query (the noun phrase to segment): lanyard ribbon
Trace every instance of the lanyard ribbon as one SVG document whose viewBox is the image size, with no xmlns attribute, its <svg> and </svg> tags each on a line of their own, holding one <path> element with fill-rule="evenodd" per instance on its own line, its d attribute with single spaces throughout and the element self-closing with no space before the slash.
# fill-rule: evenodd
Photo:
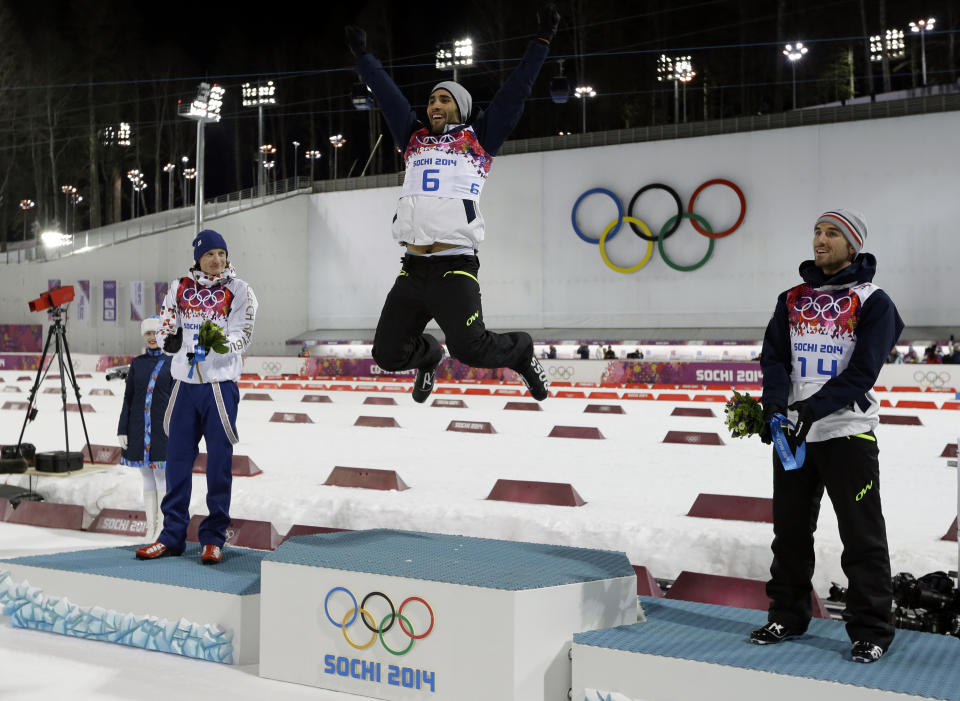
<svg viewBox="0 0 960 701">
<path fill-rule="evenodd" d="M 794 424 L 781 414 L 776 412 L 769 420 L 769 424 L 774 445 L 784 469 L 788 471 L 800 468 L 804 464 L 806 449 L 805 442 L 800 444 L 794 454 L 791 450 L 784 432 L 784 427 L 794 428 Z"/>
<path fill-rule="evenodd" d="M 194 346 L 194 352 L 187 355 L 191 358 L 190 369 L 188 373 L 188 378 L 192 378 L 194 369 L 196 366 L 199 374 L 198 364 L 205 361 L 207 349 L 203 346 L 198 344 Z"/>
</svg>

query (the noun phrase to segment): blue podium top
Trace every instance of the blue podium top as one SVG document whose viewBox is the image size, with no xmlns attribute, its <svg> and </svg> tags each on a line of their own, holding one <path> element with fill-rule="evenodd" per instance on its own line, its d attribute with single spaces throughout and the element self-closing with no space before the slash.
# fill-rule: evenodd
<svg viewBox="0 0 960 701">
<path fill-rule="evenodd" d="M 200 546 L 196 543 L 188 543 L 181 557 L 168 557 L 153 561 L 136 560 L 135 551 L 140 545 L 75 551 L 43 555 L 18 557 L 0 561 L 0 572 L 5 569 L 4 564 L 9 562 L 28 566 L 110 577 L 239 595 L 259 594 L 260 590 L 260 562 L 266 552 L 230 546 L 224 549 L 222 562 L 214 566 L 204 566 L 199 562 Z"/>
<path fill-rule="evenodd" d="M 291 538 L 263 560 L 472 586 L 513 591 L 548 587 L 635 575 L 625 553 L 552 545 L 506 541 L 429 533 L 377 529 L 310 535 Z"/>
</svg>

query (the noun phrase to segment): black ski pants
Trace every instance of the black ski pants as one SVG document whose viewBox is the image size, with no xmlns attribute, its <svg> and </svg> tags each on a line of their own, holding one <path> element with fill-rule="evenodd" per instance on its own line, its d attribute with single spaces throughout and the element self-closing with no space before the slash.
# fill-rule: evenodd
<svg viewBox="0 0 960 701">
<path fill-rule="evenodd" d="M 881 508 L 877 439 L 872 432 L 807 444 L 805 464 L 800 469 L 785 471 L 775 451 L 773 457 L 773 509 L 774 531 L 772 573 L 766 589 L 770 599 L 769 620 L 805 631 L 812 616 L 811 592 L 815 561 L 813 535 L 816 528 L 824 488 L 835 508 L 842 545 L 841 566 L 848 579 L 847 606 L 848 618 L 847 631 L 851 641 L 869 641 L 887 650 L 894 636 L 891 614 L 893 595 L 885 523 Z"/>
<path fill-rule="evenodd" d="M 396 371 L 427 367 L 440 360 L 442 351 L 434 336 L 424 333 L 425 325 L 434 318 L 444 333 L 447 349 L 454 358 L 469 366 L 481 368 L 520 368 L 533 352 L 531 337 L 526 332 L 492 333 L 485 328 L 482 311 L 480 286 L 478 277 L 479 261 L 475 255 L 431 256 L 404 255 L 402 268 L 384 304 L 376 331 L 372 353 L 375 361 L 383 370 Z"/>
</svg>

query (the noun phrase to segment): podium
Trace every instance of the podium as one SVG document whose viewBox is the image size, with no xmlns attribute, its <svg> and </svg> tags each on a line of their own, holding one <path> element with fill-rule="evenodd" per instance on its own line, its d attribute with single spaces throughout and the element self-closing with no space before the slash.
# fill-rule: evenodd
<svg viewBox="0 0 960 701">
<path fill-rule="evenodd" d="M 293 537 L 263 559 L 261 571 L 260 676 L 383 699 L 433 698 L 454 701 L 553 701 L 566 698 L 571 685 L 570 646 L 574 633 L 637 621 L 636 577 L 624 553 L 558 546 L 391 530 L 370 530 Z"/>
</svg>

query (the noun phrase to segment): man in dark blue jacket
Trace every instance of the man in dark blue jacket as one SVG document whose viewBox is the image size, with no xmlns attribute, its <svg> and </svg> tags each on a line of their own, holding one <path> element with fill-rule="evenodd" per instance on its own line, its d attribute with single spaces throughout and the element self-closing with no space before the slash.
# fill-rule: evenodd
<svg viewBox="0 0 960 701">
<path fill-rule="evenodd" d="M 471 119 L 472 97 L 462 85 L 451 80 L 438 83 L 431 92 L 427 108 L 428 124 L 424 124 L 377 59 L 366 50 L 366 34 L 355 26 L 346 27 L 346 42 L 357 60 L 357 70 L 376 98 L 397 147 L 404 150 L 405 178 L 392 227 L 394 239 L 406 249 L 403 266 L 383 307 L 374 340 L 373 356 L 380 367 L 391 372 L 417 368 L 413 392 L 414 401 L 424 402 L 431 393 L 444 351 L 435 337 L 423 332 L 427 323 L 434 318 L 444 332 L 449 353 L 467 365 L 484 368 L 510 367 L 519 374 L 536 400 L 548 397 L 546 374 L 533 352 L 533 341 L 527 332 L 494 333 L 487 330 L 483 322 L 476 250 L 486 233 L 479 205 L 481 192 L 492 165 L 493 158 L 519 120 L 560 20 L 554 5 L 547 5 L 537 14 L 538 29 L 514 72 L 497 92 L 487 109 Z"/>
<path fill-rule="evenodd" d="M 771 600 L 767 624 L 751 633 L 752 643 L 771 644 L 802 635 L 810 622 L 815 529 L 824 487 L 834 505 L 843 547 L 841 565 L 849 581 L 847 631 L 853 643 L 852 660 L 870 663 L 880 658 L 894 638 L 891 614 L 893 596 L 885 524 L 881 508 L 877 441 L 873 431 L 878 424 L 879 403 L 871 390 L 887 356 L 901 334 L 904 325 L 891 299 L 872 282 L 876 269 L 876 257 L 861 251 L 868 232 L 863 216 L 845 209 L 824 213 L 815 223 L 813 243 L 814 259 L 800 264 L 803 283 L 781 294 L 765 334 L 761 356 L 765 426 L 761 439 L 767 444 L 785 429 L 790 435 L 783 455 L 774 450 L 773 507 L 773 560 L 767 593 Z M 798 468 L 791 464 L 790 447 L 806 443 L 806 461 Z M 793 431 L 784 416 L 796 423 Z"/>
</svg>

